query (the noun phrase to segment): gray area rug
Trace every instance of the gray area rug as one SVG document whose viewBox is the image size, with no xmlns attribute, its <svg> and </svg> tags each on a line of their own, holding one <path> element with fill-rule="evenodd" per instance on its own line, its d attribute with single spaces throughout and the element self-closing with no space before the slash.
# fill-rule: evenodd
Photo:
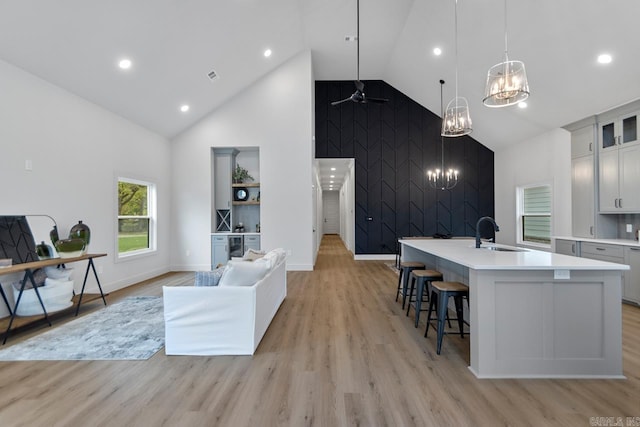
<svg viewBox="0 0 640 427">
<path fill-rule="evenodd" d="M 148 359 L 164 346 L 164 323 L 162 298 L 154 296 L 139 296 L 126 298 L 114 304 L 60 326 L 54 325 L 53 329 L 25 341 L 0 350 L 0 360 L 8 361 L 23 360 L 143 360 Z"/>
</svg>

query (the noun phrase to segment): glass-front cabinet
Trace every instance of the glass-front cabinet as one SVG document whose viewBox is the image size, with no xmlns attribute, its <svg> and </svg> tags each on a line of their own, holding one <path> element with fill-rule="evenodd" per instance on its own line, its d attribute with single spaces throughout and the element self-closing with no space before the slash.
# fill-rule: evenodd
<svg viewBox="0 0 640 427">
<path fill-rule="evenodd" d="M 605 150 L 614 148 L 617 146 L 632 144 L 638 142 L 638 113 L 634 113 L 616 118 L 612 120 L 606 121 L 600 125 L 600 132 L 601 150 Z"/>
</svg>

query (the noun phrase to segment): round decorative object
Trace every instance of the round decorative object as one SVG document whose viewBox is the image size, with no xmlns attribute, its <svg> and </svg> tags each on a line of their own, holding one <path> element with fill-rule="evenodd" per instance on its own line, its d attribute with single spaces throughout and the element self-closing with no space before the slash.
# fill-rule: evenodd
<svg viewBox="0 0 640 427">
<path fill-rule="evenodd" d="M 246 187 L 236 187 L 238 188 L 234 188 L 234 200 L 237 201 L 244 201 L 248 200 L 249 195 L 248 190 Z"/>
<path fill-rule="evenodd" d="M 88 248 L 90 241 L 90 228 L 85 224 L 81 221 L 80 221 L 70 229 L 69 238 L 70 239 L 78 238 L 83 240 Z"/>
<path fill-rule="evenodd" d="M 62 239 L 57 241 L 55 245 L 56 250 L 61 258 L 70 258 L 80 256 L 84 254 L 86 250 L 86 244 L 85 240 L 78 238 L 72 238 L 70 239 Z"/>
<path fill-rule="evenodd" d="M 53 256 L 53 252 L 52 248 L 43 241 L 41 243 L 36 246 L 36 250 L 37 254 L 40 259 L 47 259 L 52 257 Z"/>
</svg>

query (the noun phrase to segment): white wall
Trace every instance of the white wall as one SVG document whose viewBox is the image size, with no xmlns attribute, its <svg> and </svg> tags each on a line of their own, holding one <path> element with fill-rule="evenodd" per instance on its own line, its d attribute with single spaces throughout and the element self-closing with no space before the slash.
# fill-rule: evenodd
<svg viewBox="0 0 640 427">
<path fill-rule="evenodd" d="M 343 185 L 340 191 L 341 230 L 341 237 L 347 249 L 353 254 L 355 253 L 355 217 L 354 213 L 355 209 L 355 163 L 352 159 L 344 179 Z"/>
<path fill-rule="evenodd" d="M 168 271 L 169 261 L 170 197 L 169 184 L 169 143 L 166 139 L 148 131 L 114 114 L 0 60 L 0 181 L 2 185 L 0 215 L 46 213 L 55 218 L 62 235 L 66 235 L 71 227 L 82 219 L 91 229 L 90 253 L 107 252 L 109 257 L 96 259 L 102 286 L 108 292 Z M 117 174 L 156 182 L 158 195 L 158 251 L 154 255 L 118 263 L 114 262 L 117 206 L 116 179 Z M 85 265 L 77 262 L 75 275 L 76 289 L 81 287 L 81 275 L 77 271 L 84 270 Z M 33 171 L 25 171 L 25 160 L 31 160 Z M 91 279 L 88 283 L 90 293 L 98 290 Z M 7 276 L 0 276 L 0 281 L 5 284 Z"/>
<path fill-rule="evenodd" d="M 496 240 L 502 244 L 516 245 L 516 187 L 529 184 L 547 183 L 552 185 L 553 196 L 552 217 L 552 235 L 571 235 L 571 166 L 570 133 L 563 129 L 557 129 L 515 145 L 495 151 L 495 218 L 501 230 L 496 235 Z"/>
<path fill-rule="evenodd" d="M 312 76 L 310 52 L 303 52 L 261 79 L 172 141 L 171 148 L 173 181 L 172 186 L 173 249 L 171 257 L 172 270 L 191 270 L 210 269 L 211 193 L 211 147 L 260 147 L 261 214 L 261 244 L 264 249 L 281 247 L 291 251 L 287 264 L 288 270 L 312 270 L 314 257 L 313 234 L 312 168 L 313 100 L 314 83 Z"/>
<path fill-rule="evenodd" d="M 323 193 L 319 176 L 318 161 L 316 160 L 313 165 L 314 185 L 312 190 L 313 204 L 313 218 L 314 230 L 313 234 L 314 244 L 314 266 L 318 253 L 322 238 L 322 228 L 323 224 L 322 220 L 323 204 Z"/>
</svg>

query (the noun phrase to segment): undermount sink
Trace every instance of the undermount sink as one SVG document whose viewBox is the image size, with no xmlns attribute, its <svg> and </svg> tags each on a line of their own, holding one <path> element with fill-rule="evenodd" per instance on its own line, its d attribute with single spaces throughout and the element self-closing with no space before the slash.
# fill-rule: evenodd
<svg viewBox="0 0 640 427">
<path fill-rule="evenodd" d="M 482 246 L 478 249 L 492 250 L 493 251 L 512 252 L 524 252 L 527 250 L 523 249 L 509 248 L 493 246 Z"/>
</svg>

